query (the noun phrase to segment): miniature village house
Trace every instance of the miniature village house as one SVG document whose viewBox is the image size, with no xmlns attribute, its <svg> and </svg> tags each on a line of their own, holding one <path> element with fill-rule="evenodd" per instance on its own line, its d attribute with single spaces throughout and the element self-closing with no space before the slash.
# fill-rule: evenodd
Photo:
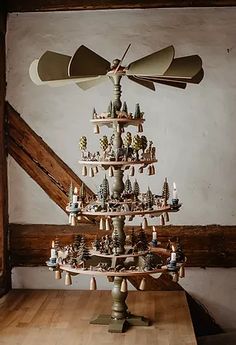
<svg viewBox="0 0 236 345">
<path fill-rule="evenodd" d="M 0 345 L 29 345 L 43 342 L 52 345 L 98 345 L 114 343 L 172 345 L 236 344 L 235 316 L 236 308 L 234 299 L 236 254 L 236 231 L 234 167 L 235 157 L 234 108 L 235 69 L 236 1 L 198 1 L 88 1 L 6 0 L 0 7 L 0 206 Z"/>
</svg>

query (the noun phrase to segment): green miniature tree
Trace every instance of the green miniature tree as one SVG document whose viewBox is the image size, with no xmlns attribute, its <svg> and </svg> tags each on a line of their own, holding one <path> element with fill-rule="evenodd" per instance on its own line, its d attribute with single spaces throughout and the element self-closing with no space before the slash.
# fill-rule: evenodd
<svg viewBox="0 0 236 345">
<path fill-rule="evenodd" d="M 85 151 L 87 147 L 87 140 L 86 136 L 83 136 L 80 138 L 79 145 L 81 151 Z"/>
<path fill-rule="evenodd" d="M 109 142 L 108 144 L 108 139 L 106 135 L 104 135 L 101 139 L 100 137 L 99 143 L 100 141 L 100 146 L 103 152 L 104 151 L 108 148 L 108 146 Z"/>
<path fill-rule="evenodd" d="M 134 118 L 137 119 L 141 118 L 141 113 L 139 104 L 137 103 L 135 107 L 135 109 Z"/>
<path fill-rule="evenodd" d="M 153 208 L 153 202 L 154 204 L 153 199 L 153 195 L 149 187 L 148 188 L 146 195 L 147 208 L 150 210 Z"/>
<path fill-rule="evenodd" d="M 166 205 L 169 198 L 169 186 L 167 180 L 167 178 L 165 178 L 162 191 L 162 197 L 164 200 L 164 204 Z"/>
<path fill-rule="evenodd" d="M 75 251 L 79 251 L 82 237 L 81 236 L 80 234 L 76 234 L 74 237 L 73 245 L 71 246 L 73 246 L 73 250 Z"/>
<path fill-rule="evenodd" d="M 136 200 L 137 200 L 138 197 L 140 193 L 140 188 L 138 183 L 136 179 L 135 180 L 133 186 L 133 194 Z"/>
<path fill-rule="evenodd" d="M 132 147 L 136 154 L 136 159 L 139 160 L 139 155 L 138 151 L 142 148 L 141 143 L 141 137 L 140 139 L 139 135 L 135 135 L 133 138 L 132 143 Z"/>
<path fill-rule="evenodd" d="M 132 187 L 131 182 L 128 176 L 127 178 L 124 185 L 124 193 L 125 195 L 129 195 L 132 194 Z"/>
<path fill-rule="evenodd" d="M 118 253 L 118 249 L 120 246 L 120 242 L 119 237 L 117 231 L 118 230 L 114 230 L 114 233 L 112 241 L 113 247 L 113 252 L 116 256 Z"/>
<path fill-rule="evenodd" d="M 141 138 L 141 148 L 144 154 L 145 149 L 146 150 L 148 143 L 146 136 L 142 135 Z"/>
<path fill-rule="evenodd" d="M 79 255 L 78 259 L 83 262 L 83 268 L 84 266 L 86 261 L 90 259 L 91 257 L 89 249 L 86 244 L 84 239 L 82 240 L 81 241 L 79 251 Z"/>
<path fill-rule="evenodd" d="M 139 231 L 137 240 L 139 245 L 138 248 L 142 250 L 143 251 L 147 250 L 148 248 L 148 242 L 145 231 L 141 227 Z"/>
</svg>

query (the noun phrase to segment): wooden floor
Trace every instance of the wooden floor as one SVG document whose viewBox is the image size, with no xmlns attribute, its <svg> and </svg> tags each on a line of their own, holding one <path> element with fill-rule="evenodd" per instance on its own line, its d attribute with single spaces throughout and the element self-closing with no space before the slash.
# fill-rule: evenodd
<svg viewBox="0 0 236 345">
<path fill-rule="evenodd" d="M 111 303 L 111 296 L 109 291 L 77 291 L 33 290 L 13 290 L 4 298 L 0 300 L 0 345 L 119 345 L 197 345 L 186 300 L 185 293 L 181 291 L 169 292 L 130 292 L 127 301 L 129 309 L 132 313 L 150 318 L 154 322 L 148 327 L 134 327 L 122 334 L 112 334 L 107 332 L 107 326 L 90 325 L 89 321 L 100 313 L 110 313 Z"/>
</svg>

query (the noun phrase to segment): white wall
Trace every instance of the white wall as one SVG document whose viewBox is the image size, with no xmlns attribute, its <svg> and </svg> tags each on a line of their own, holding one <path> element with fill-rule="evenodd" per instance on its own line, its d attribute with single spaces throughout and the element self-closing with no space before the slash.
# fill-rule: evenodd
<svg viewBox="0 0 236 345">
<path fill-rule="evenodd" d="M 129 110 L 139 101 L 146 118 L 145 133 L 158 147 L 158 174 L 152 178 L 140 174 L 140 184 L 145 189 L 149 185 L 154 192 L 160 191 L 164 177 L 167 176 L 171 182 L 176 181 L 184 205 L 182 210 L 170 220 L 175 224 L 236 224 L 236 214 L 235 210 L 236 188 L 234 172 L 236 167 L 236 138 L 235 134 L 236 122 L 235 110 L 236 106 L 235 90 L 236 86 L 236 8 L 227 8 L 205 9 L 167 9 L 103 11 L 92 12 L 42 13 L 10 14 L 8 23 L 7 46 L 7 99 L 30 125 L 76 173 L 81 174 L 77 161 L 79 157 L 78 142 L 81 135 L 88 135 L 91 148 L 95 148 L 98 138 L 92 135 L 92 127 L 89 122 L 93 106 L 100 112 L 106 109 L 112 94 L 112 86 L 108 82 L 86 92 L 73 85 L 60 88 L 38 87 L 32 83 L 28 75 L 28 69 L 31 62 L 48 49 L 72 55 L 77 47 L 84 44 L 109 60 L 120 57 L 128 44 L 133 43 L 125 62 L 127 63 L 172 44 L 176 47 L 176 56 L 199 54 L 203 60 L 205 77 L 200 85 L 187 87 L 185 91 L 162 86 L 154 93 L 124 79 L 123 84 L 123 99 L 128 102 Z M 24 223 L 66 223 L 66 216 L 21 169 L 13 160 L 9 158 L 10 221 Z M 215 317 L 227 328 L 233 328 L 233 314 L 236 310 L 236 306 L 231 305 L 228 313 L 222 313 L 221 305 L 228 309 L 228 299 L 235 291 L 235 270 L 208 270 L 204 271 L 200 270 L 192 270 L 191 279 L 186 280 L 187 287 L 208 304 Z M 20 287 L 19 276 L 24 283 L 26 270 L 14 269 L 13 286 Z M 101 180 L 101 174 L 92 180 L 86 177 L 85 181 L 94 190 Z M 212 283 L 212 277 L 228 291 L 227 296 L 216 292 L 221 286 Z M 224 276 L 230 272 L 231 280 L 226 281 Z"/>
</svg>

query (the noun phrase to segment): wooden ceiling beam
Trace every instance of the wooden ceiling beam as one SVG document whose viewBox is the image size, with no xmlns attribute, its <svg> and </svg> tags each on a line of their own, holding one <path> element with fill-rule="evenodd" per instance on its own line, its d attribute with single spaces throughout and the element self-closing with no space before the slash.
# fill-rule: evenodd
<svg viewBox="0 0 236 345">
<path fill-rule="evenodd" d="M 112 0 L 114 1 L 106 0 L 33 0 L 7 0 L 7 8 L 8 12 L 15 12 L 58 11 L 83 10 L 93 10 L 126 9 L 156 8 L 171 8 L 194 7 L 219 7 L 236 6 L 236 0 L 148 0 L 144 1 L 130 0 L 126 1 L 122 0 Z"/>
<path fill-rule="evenodd" d="M 188 257 L 187 266 L 192 267 L 235 267 L 236 263 L 236 226 L 218 226 L 214 225 L 210 226 L 167 226 L 158 226 L 158 238 L 164 248 L 167 244 L 169 238 L 174 237 L 178 237 L 186 255 Z M 110 232 L 98 230 L 98 226 L 90 224 L 83 224 L 73 227 L 66 225 L 55 225 L 33 224 L 22 225 L 18 224 L 10 224 L 9 228 L 10 232 L 10 237 L 11 259 L 13 265 L 18 266 L 33 266 L 44 265 L 49 255 L 49 251 L 52 240 L 58 237 L 61 245 L 65 245 L 73 241 L 73 237 L 77 233 L 85 235 L 88 243 L 92 243 L 96 236 L 102 237 Z M 148 239 L 151 240 L 152 229 L 147 230 Z M 128 225 L 125 229 L 127 234 L 131 231 L 132 227 Z"/>
</svg>

